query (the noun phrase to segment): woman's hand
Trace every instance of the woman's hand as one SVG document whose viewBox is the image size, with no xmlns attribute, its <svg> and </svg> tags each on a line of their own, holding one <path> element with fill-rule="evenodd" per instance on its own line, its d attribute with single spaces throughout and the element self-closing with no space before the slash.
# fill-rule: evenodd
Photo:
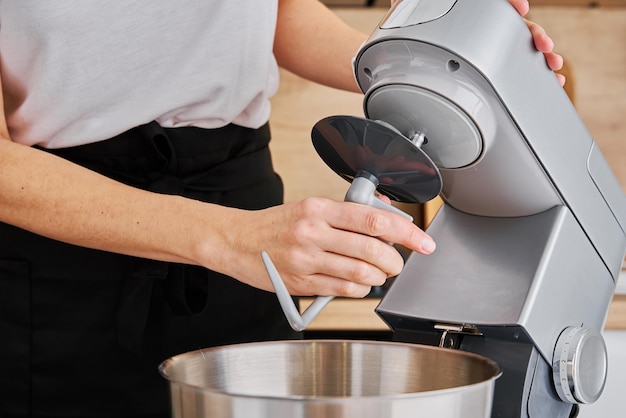
<svg viewBox="0 0 626 418">
<path fill-rule="evenodd" d="M 314 295 L 362 297 L 368 294 L 372 286 L 381 286 L 387 278 L 398 275 L 403 267 L 403 257 L 388 242 L 396 243 L 423 254 L 428 254 L 435 250 L 435 244 L 429 236 L 414 224 L 400 215 L 361 204 L 337 201 L 315 197 L 297 203 L 287 204 L 263 210 L 242 213 L 239 221 L 229 223 L 232 246 L 225 251 L 232 256 L 227 273 L 258 288 L 274 291 L 259 254 L 264 250 L 268 253 L 291 294 L 296 295 Z"/>
<path fill-rule="evenodd" d="M 524 19 L 533 37 L 534 44 L 537 49 L 544 54 L 548 67 L 555 72 L 561 70 L 563 66 L 563 57 L 553 51 L 554 45 L 552 40 L 541 26 L 531 21 Z M 530 7 L 528 0 L 509 0 L 509 2 L 518 12 L 523 18 L 528 12 Z M 561 85 L 565 85 L 565 76 L 557 73 L 556 75 Z"/>
</svg>

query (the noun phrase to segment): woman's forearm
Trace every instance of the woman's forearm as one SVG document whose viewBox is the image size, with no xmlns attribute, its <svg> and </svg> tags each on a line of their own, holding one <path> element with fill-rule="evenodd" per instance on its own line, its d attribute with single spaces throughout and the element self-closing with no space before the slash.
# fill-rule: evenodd
<svg viewBox="0 0 626 418">
<path fill-rule="evenodd" d="M 402 266 L 402 256 L 385 242 L 394 242 L 416 251 L 429 254 L 434 248 L 432 241 L 423 231 L 402 216 L 364 205 L 316 198 L 256 211 L 247 211 L 210 204 L 182 197 L 154 193 L 127 186 L 43 151 L 0 139 L 0 220 L 47 237 L 80 246 L 158 260 L 196 264 L 218 271 L 258 288 L 273 290 L 261 260 L 261 251 L 266 250 L 272 257 L 292 293 L 298 295 L 334 295 L 360 297 L 369 292 L 369 286 L 382 284 L 385 278 L 398 274 Z"/>
<path fill-rule="evenodd" d="M 198 216 L 207 219 L 216 218 L 216 212 L 226 210 L 215 205 L 209 205 L 178 197 L 151 193 L 124 185 L 48 153 L 4 139 L 0 141 L 0 220 L 47 237 L 86 247 L 167 261 L 198 263 L 196 230 Z M 207 221 L 202 223 L 208 229 Z"/>
</svg>

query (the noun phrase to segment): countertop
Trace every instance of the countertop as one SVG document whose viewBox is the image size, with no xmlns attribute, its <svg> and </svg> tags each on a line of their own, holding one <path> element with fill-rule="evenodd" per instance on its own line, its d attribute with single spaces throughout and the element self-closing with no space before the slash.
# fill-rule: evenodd
<svg viewBox="0 0 626 418">
<path fill-rule="evenodd" d="M 387 331 L 390 329 L 381 318 L 376 314 L 375 309 L 380 302 L 380 298 L 349 299 L 345 298 L 336 298 L 319 314 L 307 328 L 310 331 Z M 605 329 L 617 329 L 626 330 L 626 295 L 615 295 L 608 314 Z M 301 298 L 301 307 L 303 311 L 312 301 L 313 298 Z"/>
</svg>

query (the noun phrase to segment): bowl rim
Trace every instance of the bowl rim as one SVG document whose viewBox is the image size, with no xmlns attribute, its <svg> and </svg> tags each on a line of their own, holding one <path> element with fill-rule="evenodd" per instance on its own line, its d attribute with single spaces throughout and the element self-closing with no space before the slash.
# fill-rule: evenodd
<svg viewBox="0 0 626 418">
<path fill-rule="evenodd" d="M 161 376 L 167 380 L 171 387 L 179 387 L 184 390 L 191 390 L 201 393 L 234 398 L 246 398 L 262 400 L 280 401 L 339 402 L 343 403 L 353 401 L 360 402 L 367 399 L 378 400 L 388 400 L 445 395 L 482 386 L 493 386 L 495 382 L 502 374 L 502 369 L 496 362 L 484 356 L 474 353 L 460 350 L 421 344 L 370 340 L 330 339 L 309 339 L 305 340 L 281 340 L 239 343 L 205 348 L 191 351 L 172 356 L 160 363 L 158 369 Z M 425 391 L 382 395 L 329 396 L 291 395 L 283 395 L 277 396 L 265 394 L 255 394 L 231 392 L 221 389 L 204 387 L 171 378 L 167 373 L 167 369 L 177 362 L 209 352 L 223 351 L 232 349 L 262 347 L 285 344 L 292 345 L 330 344 L 337 345 L 346 344 L 391 346 L 422 350 L 446 352 L 456 356 L 460 356 L 484 363 L 487 367 L 491 368 L 493 372 L 491 377 L 477 382 L 448 388 Z"/>
</svg>

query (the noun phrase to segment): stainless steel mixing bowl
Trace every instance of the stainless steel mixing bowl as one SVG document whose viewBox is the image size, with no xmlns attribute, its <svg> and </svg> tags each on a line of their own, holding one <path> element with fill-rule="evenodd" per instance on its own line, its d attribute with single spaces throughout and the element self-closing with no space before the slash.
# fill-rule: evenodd
<svg viewBox="0 0 626 418">
<path fill-rule="evenodd" d="M 170 382 L 173 417 L 179 418 L 385 418 L 426 417 L 448 418 L 457 417 L 470 418 L 489 417 L 490 413 L 495 379 L 500 375 L 500 368 L 491 360 L 471 353 L 421 345 L 398 343 L 342 340 L 303 340 L 240 344 L 195 351 L 172 357 L 161 364 L 160 372 Z"/>
</svg>

